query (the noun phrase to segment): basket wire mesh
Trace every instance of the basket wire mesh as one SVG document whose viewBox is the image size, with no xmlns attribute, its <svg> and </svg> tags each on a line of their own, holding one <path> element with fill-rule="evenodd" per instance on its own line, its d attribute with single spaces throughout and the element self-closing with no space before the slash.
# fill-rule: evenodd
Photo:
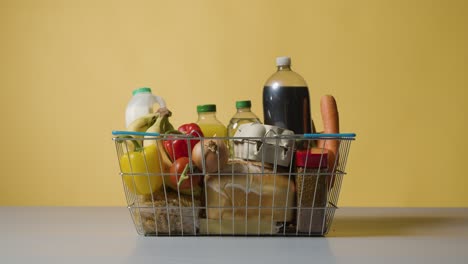
<svg viewBox="0 0 468 264">
<path fill-rule="evenodd" d="M 217 152 L 218 171 L 214 173 L 207 173 L 204 158 L 200 169 L 192 161 L 191 147 L 193 138 L 183 135 L 163 135 L 114 131 L 114 139 L 127 206 L 138 234 L 148 236 L 322 236 L 328 233 L 336 210 L 351 143 L 355 138 L 355 134 L 313 134 L 250 138 L 223 137 L 207 138 L 198 138 L 202 145 L 207 141 L 215 139 L 223 140 L 227 146 L 242 147 L 245 153 L 255 152 L 258 158 L 254 160 L 249 156 L 237 157 L 231 153 L 228 164 L 221 169 L 219 152 Z M 166 153 L 162 143 L 185 139 L 188 148 L 190 189 L 183 194 L 179 187 L 171 188 L 168 182 L 171 173 L 163 165 L 162 155 Z M 318 165 L 312 168 L 297 166 L 295 155 L 289 155 L 285 166 L 284 153 L 296 153 L 300 146 L 307 146 L 301 150 L 308 153 L 319 139 L 326 143 L 333 140 L 338 146 L 332 168 L 328 167 L 324 161 L 327 157 L 325 148 L 317 155 Z M 154 145 L 152 150 L 145 147 L 135 151 L 135 142 L 145 146 L 150 141 Z M 195 191 L 198 185 L 192 180 L 197 176 L 203 179 L 200 184 L 201 191 L 198 195 Z M 141 161 L 138 165 L 131 155 L 141 155 Z M 279 143 L 285 140 L 293 143 L 285 147 Z M 267 149 L 265 144 L 270 144 L 272 148 Z M 308 165 L 308 154 L 304 163 Z M 245 144 L 249 141 L 256 144 Z M 162 182 L 159 188 L 157 182 Z M 154 169 L 155 163 L 159 168 Z M 278 164 L 282 158 L 282 165 Z"/>
</svg>

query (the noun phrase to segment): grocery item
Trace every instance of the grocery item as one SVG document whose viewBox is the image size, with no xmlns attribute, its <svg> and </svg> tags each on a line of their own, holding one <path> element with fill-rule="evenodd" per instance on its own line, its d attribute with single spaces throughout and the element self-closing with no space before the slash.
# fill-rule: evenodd
<svg viewBox="0 0 468 264">
<path fill-rule="evenodd" d="M 139 117 L 155 112 L 153 110 L 153 105 L 157 102 L 160 106 L 160 108 L 166 108 L 166 104 L 164 100 L 160 97 L 152 94 L 151 89 L 146 87 L 135 89 L 132 93 L 132 98 L 129 102 L 127 106 L 125 115 L 126 117 L 126 127 L 129 131 L 130 124 Z"/>
<path fill-rule="evenodd" d="M 161 139 L 157 139 L 152 136 L 145 136 L 144 145 L 145 147 L 151 145 L 156 145 L 156 148 L 160 154 L 160 161 L 162 168 L 162 172 L 168 172 L 172 164 L 171 160 L 167 154 L 164 148 L 164 141 Z M 172 125 L 169 121 L 169 117 L 172 115 L 170 111 L 166 111 L 168 112 L 157 114 L 159 113 L 155 113 L 157 116 L 155 123 L 149 128 L 148 128 L 146 132 L 163 134 L 174 129 Z"/>
<path fill-rule="evenodd" d="M 127 128 L 128 131 L 143 132 L 144 132 L 150 127 L 154 124 L 159 114 L 155 113 L 151 113 L 139 117 L 134 120 Z"/>
<path fill-rule="evenodd" d="M 327 193 L 326 176 L 328 160 L 328 153 L 327 149 L 313 148 L 309 150 L 297 151 L 295 155 L 296 167 L 296 175 L 295 179 L 296 187 L 297 218 L 296 222 L 298 232 L 315 233 L 322 233 L 324 227 Z"/>
<path fill-rule="evenodd" d="M 182 132 L 185 136 L 186 135 L 193 137 L 195 139 L 191 139 L 188 141 L 188 145 L 190 145 L 190 150 L 193 150 L 194 146 L 200 141 L 200 137 L 204 137 L 204 135 L 200 127 L 195 123 L 188 123 L 180 126 L 179 125 L 178 131 Z"/>
<path fill-rule="evenodd" d="M 185 157 L 181 157 L 175 161 L 172 165 L 170 169 L 169 176 L 165 176 L 165 182 L 172 190 L 178 191 L 182 194 L 186 194 L 189 195 L 193 193 L 195 196 L 199 196 L 201 193 L 201 189 L 200 184 L 202 179 L 202 175 L 192 175 L 190 168 L 190 162 L 189 158 Z"/>
<path fill-rule="evenodd" d="M 128 131 L 141 132 L 145 132 L 151 127 L 154 125 L 159 115 L 158 113 L 153 113 L 142 116 L 141 116 L 136 119 L 131 123 L 127 129 Z M 122 150 L 124 152 L 133 151 L 135 145 L 133 144 L 126 144 L 124 149 L 123 147 Z M 137 141 L 139 145 L 143 145 L 145 141 L 141 140 Z M 137 139 L 143 138 L 143 136 L 132 136 Z"/>
<path fill-rule="evenodd" d="M 260 119 L 251 111 L 251 102 L 250 100 L 246 100 L 244 101 L 237 101 L 236 103 L 236 107 L 237 111 L 231 119 L 229 123 L 227 128 L 228 130 L 228 136 L 232 137 L 235 133 L 240 125 L 247 123 L 261 123 Z"/>
<path fill-rule="evenodd" d="M 216 104 L 208 104 L 206 105 L 197 105 L 198 118 L 197 123 L 200 127 L 205 137 L 227 137 L 227 132 L 226 128 L 216 117 Z"/>
<path fill-rule="evenodd" d="M 156 148 L 156 145 L 152 145 L 142 148 L 136 140 L 124 141 L 123 145 L 131 142 L 136 145 L 133 151 L 130 151 L 122 155 L 119 159 L 120 169 L 123 174 L 124 172 L 123 178 L 126 188 L 131 192 L 135 194 L 150 194 L 160 189 L 163 183 L 161 174 L 160 153 Z"/>
<path fill-rule="evenodd" d="M 293 131 L 273 126 L 254 123 L 247 123 L 239 126 L 238 130 L 234 136 L 239 138 L 233 139 L 234 145 L 234 157 L 237 158 L 249 160 L 262 161 L 266 163 L 275 164 L 286 167 L 290 165 L 292 158 L 294 138 L 286 138 L 295 134 Z M 279 135 L 285 137 L 281 138 L 274 138 Z"/>
<path fill-rule="evenodd" d="M 328 166 L 328 151 L 327 149 L 319 148 L 312 148 L 309 150 L 297 150 L 295 153 L 295 158 L 296 166 L 312 168 L 322 168 L 326 169 Z"/>
<path fill-rule="evenodd" d="M 224 168 L 228 161 L 228 152 L 227 147 L 224 140 L 219 139 L 206 139 L 196 144 L 192 152 L 192 158 L 195 165 L 197 167 L 204 173 L 213 173 L 218 171 Z"/>
<path fill-rule="evenodd" d="M 174 127 L 170 122 L 168 118 L 172 116 L 172 112 L 166 109 L 166 111 L 162 112 L 158 112 L 151 114 L 156 116 L 156 121 L 144 132 L 151 133 L 164 134 L 170 131 L 174 131 Z M 156 144 L 158 143 L 154 140 L 144 140 L 144 144 L 147 145 L 152 144 Z M 155 137 L 153 136 L 145 136 L 145 138 L 149 138 L 153 139 Z"/>
<path fill-rule="evenodd" d="M 166 136 L 167 140 L 164 141 L 164 146 L 167 153 L 173 162 L 174 161 L 182 157 L 189 157 L 189 151 L 191 152 L 195 146 L 200 140 L 199 138 L 205 136 L 198 125 L 194 123 L 189 124 L 185 124 L 180 126 L 177 131 L 169 131 L 169 135 Z M 178 134 L 194 137 L 194 139 L 190 139 L 185 137 L 177 137 L 170 134 Z"/>
<path fill-rule="evenodd" d="M 233 137 L 238 129 L 240 125 L 248 123 L 261 123 L 260 119 L 251 111 L 251 100 L 246 100 L 244 101 L 236 101 L 236 107 L 237 111 L 231 119 L 227 127 L 227 132 L 229 137 Z M 232 157 L 234 156 L 233 141 L 229 141 L 230 155 Z"/>
<path fill-rule="evenodd" d="M 278 173 L 288 171 L 263 165 L 257 162 L 248 162 L 241 160 L 233 160 L 219 173 L 205 175 L 205 195 L 207 211 L 206 214 L 208 219 L 232 219 L 244 221 L 247 220 L 268 220 L 278 222 L 286 222 L 293 219 L 295 200 L 295 189 L 294 180 L 287 176 Z"/>
<path fill-rule="evenodd" d="M 195 234 L 197 229 L 199 226 L 199 206 L 201 205 L 200 201 L 196 199 L 192 200 L 191 196 L 180 195 L 180 200 L 178 194 L 173 192 L 161 193 L 157 193 L 152 196 L 146 195 L 144 200 L 138 202 L 130 207 L 131 212 L 135 223 L 140 232 L 146 235 L 157 234 L 183 234 Z M 167 197 L 167 204 L 166 201 L 166 195 Z"/>
<path fill-rule="evenodd" d="M 263 98 L 264 124 L 276 126 L 294 131 L 295 134 L 313 133 L 313 122 L 311 118 L 309 92 L 306 82 L 302 77 L 291 69 L 291 59 L 288 57 L 278 57 L 276 60 L 277 68 L 277 72 L 272 75 L 266 82 L 263 89 Z"/>
<path fill-rule="evenodd" d="M 323 123 L 324 129 L 324 133 L 329 134 L 335 134 L 339 133 L 339 117 L 337 105 L 336 101 L 334 97 L 330 95 L 322 96 L 320 105 L 321 107 L 321 112 Z M 333 173 L 336 168 L 335 162 L 338 160 L 337 155 L 338 155 L 339 143 L 340 141 L 337 139 L 322 139 L 318 141 L 317 146 L 320 148 L 324 148 L 329 150 L 328 155 L 328 166 L 329 170 Z M 328 179 L 331 188 L 334 184 L 335 176 L 331 175 Z"/>
</svg>

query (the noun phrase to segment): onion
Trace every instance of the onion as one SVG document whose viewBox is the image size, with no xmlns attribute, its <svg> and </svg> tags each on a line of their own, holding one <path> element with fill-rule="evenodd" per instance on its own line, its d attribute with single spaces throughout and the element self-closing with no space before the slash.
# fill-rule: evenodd
<svg viewBox="0 0 468 264">
<path fill-rule="evenodd" d="M 192 151 L 192 159 L 195 165 L 201 170 L 205 173 L 213 173 L 218 171 L 224 168 L 228 161 L 228 152 L 227 147 L 223 140 L 217 139 L 208 139 L 204 141 L 202 150 L 202 141 L 198 142 L 194 147 Z M 202 166 L 205 165 L 205 167 Z"/>
</svg>

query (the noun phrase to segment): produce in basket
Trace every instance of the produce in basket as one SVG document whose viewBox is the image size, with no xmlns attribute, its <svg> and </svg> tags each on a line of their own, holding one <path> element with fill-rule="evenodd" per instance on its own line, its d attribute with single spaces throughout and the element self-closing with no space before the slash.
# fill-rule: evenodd
<svg viewBox="0 0 468 264">
<path fill-rule="evenodd" d="M 145 145 L 155 145 L 157 148 L 160 155 L 158 156 L 163 173 L 171 173 L 171 167 L 172 169 L 172 173 L 165 177 L 165 184 L 170 188 L 183 194 L 193 194 L 196 196 L 200 195 L 201 191 L 199 184 L 200 181 L 199 176 L 193 178 L 192 181 L 182 180 L 183 185 L 178 184 L 174 181 L 174 177 L 178 179 L 176 171 L 182 172 L 188 162 L 184 165 L 178 166 L 181 161 L 176 160 L 173 164 L 166 150 L 168 149 L 165 147 L 165 143 L 172 140 L 152 139 L 148 136 L 145 136 Z M 164 113 L 160 113 L 155 122 L 147 131 L 148 132 L 163 134 L 175 130 L 169 120 L 171 113 L 169 110 Z M 188 124 L 180 127 L 180 130 L 195 134 L 199 131 L 196 131 L 197 125 L 195 124 Z M 187 149 L 187 141 L 183 140 L 182 143 L 184 143 Z M 191 187 L 190 183 L 193 183 L 193 190 Z"/>
<path fill-rule="evenodd" d="M 207 214 L 207 218 L 212 219 L 230 219 L 245 220 L 246 218 L 256 220 L 261 219 L 280 222 L 289 221 L 293 219 L 293 209 L 295 202 L 295 187 L 293 178 L 283 175 L 277 175 L 284 170 L 278 168 L 275 170 L 267 165 L 263 166 L 257 162 L 250 162 L 239 160 L 233 160 L 218 174 L 209 174 L 205 176 L 205 183 Z"/>
<path fill-rule="evenodd" d="M 146 132 L 163 134 L 170 131 L 175 129 L 169 121 L 169 117 L 173 114 L 169 110 L 165 109 L 161 110 L 159 114 L 157 114 L 157 118 L 155 122 L 152 126 L 148 128 Z M 163 139 L 151 139 L 155 137 L 145 136 L 144 146 L 152 145 L 156 145 L 157 149 L 160 154 L 160 159 L 163 172 L 169 172 L 170 166 L 171 168 L 172 163 L 166 152 L 164 149 Z"/>
<path fill-rule="evenodd" d="M 199 169 L 205 173 L 213 173 L 222 170 L 226 166 L 229 157 L 229 153 L 226 144 L 223 140 L 219 139 L 210 139 L 206 139 L 196 144 L 192 151 L 192 159 L 194 163 Z"/>
<path fill-rule="evenodd" d="M 330 95 L 322 96 L 320 104 L 323 123 L 324 129 L 324 133 L 330 134 L 334 134 L 339 133 L 339 115 L 336 101 L 334 97 Z M 335 177 L 334 173 L 336 169 L 336 165 L 338 165 L 334 163 L 339 159 L 337 158 L 340 141 L 336 139 L 322 139 L 318 140 L 317 147 L 329 150 L 328 155 L 328 168 L 332 174 L 327 180 L 330 189 L 334 185 Z"/>
<path fill-rule="evenodd" d="M 185 157 L 181 157 L 174 162 L 171 167 L 169 176 L 165 176 L 165 184 L 175 191 L 180 191 L 181 194 L 185 194 L 189 195 L 193 193 L 194 196 L 199 196 L 202 190 L 200 185 L 202 180 L 202 175 L 192 175 L 190 171 L 190 162 L 189 158 Z"/>
<path fill-rule="evenodd" d="M 136 119 L 129 125 L 127 129 L 128 131 L 141 132 L 146 132 L 149 128 L 153 126 L 157 119 L 159 115 L 158 113 L 152 113 L 140 117 Z M 133 144 L 126 146 L 126 149 L 122 150 L 125 152 L 134 150 L 134 145 Z M 138 140 L 139 145 L 143 145 L 143 140 Z M 141 136 L 134 136 L 134 138 L 139 139 L 144 138 Z"/>
<path fill-rule="evenodd" d="M 200 140 L 199 138 L 204 136 L 203 133 L 198 125 L 194 123 L 190 123 L 188 124 L 184 124 L 179 127 L 178 130 L 168 131 L 164 145 L 166 151 L 172 161 L 174 161 L 182 157 L 189 157 L 189 151 L 191 152 L 195 146 Z M 177 134 L 189 136 L 193 137 L 193 139 L 182 137 L 177 138 Z M 175 133 L 176 135 L 170 135 Z"/>
<path fill-rule="evenodd" d="M 127 129 L 128 131 L 143 132 L 144 132 L 155 123 L 157 118 L 160 115 L 157 113 L 152 113 L 140 117 L 136 119 L 131 123 Z"/>
<path fill-rule="evenodd" d="M 119 159 L 121 172 L 124 173 L 123 180 L 129 191 L 135 194 L 150 194 L 160 189 L 162 185 L 161 169 L 161 165 L 159 161 L 160 153 L 156 148 L 156 145 L 152 145 L 142 148 L 137 140 L 125 140 L 120 144 L 128 144 L 128 142 L 132 142 L 134 146 L 134 150 L 123 154 Z"/>
</svg>

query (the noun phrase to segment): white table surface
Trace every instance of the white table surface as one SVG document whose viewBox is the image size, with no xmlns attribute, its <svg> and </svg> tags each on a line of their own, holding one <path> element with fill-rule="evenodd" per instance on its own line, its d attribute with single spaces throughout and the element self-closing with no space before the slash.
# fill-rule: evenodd
<svg viewBox="0 0 468 264">
<path fill-rule="evenodd" d="M 127 209 L 123 207 L 0 207 L 0 263 L 178 263 L 237 263 L 281 263 L 285 264 L 310 263 L 468 263 L 468 208 L 458 209 L 415 208 L 411 209 L 386 208 L 343 208 L 337 210 L 332 228 L 327 237 L 304 238 L 206 237 L 143 237 L 137 235 Z"/>
</svg>

